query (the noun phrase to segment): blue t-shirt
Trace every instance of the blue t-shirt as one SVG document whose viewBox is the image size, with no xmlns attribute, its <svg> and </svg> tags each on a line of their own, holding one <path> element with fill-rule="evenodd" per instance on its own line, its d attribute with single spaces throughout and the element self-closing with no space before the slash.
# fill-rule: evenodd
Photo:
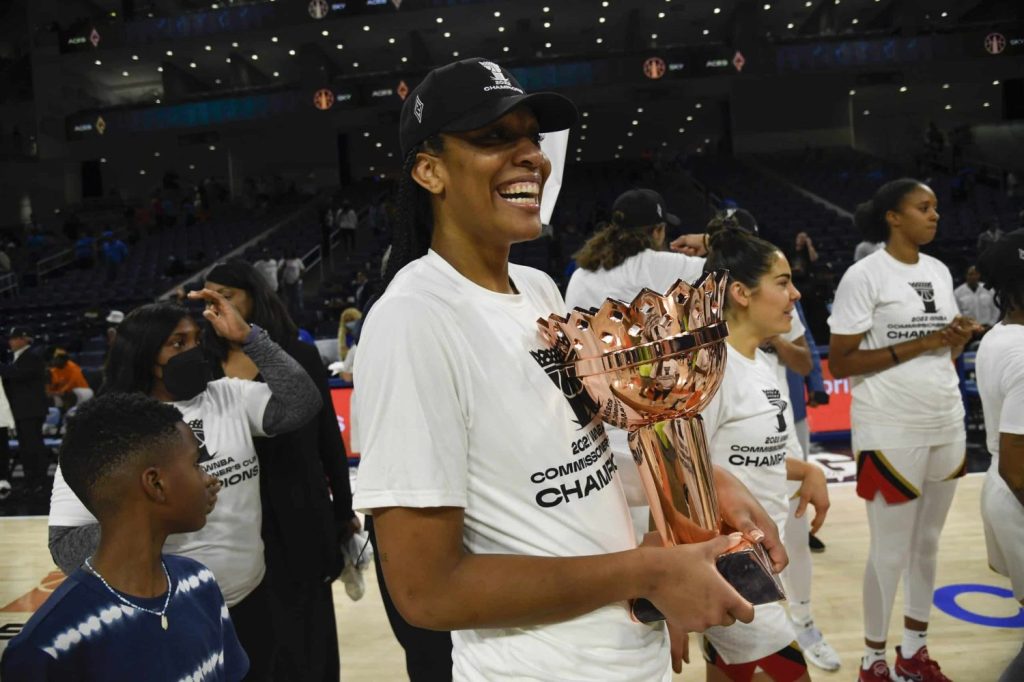
<svg viewBox="0 0 1024 682">
<path fill-rule="evenodd" d="M 219 587 L 211 571 L 198 562 L 181 556 L 163 555 L 173 590 L 166 613 L 169 629 L 163 630 L 159 616 L 123 605 L 93 574 L 79 568 L 51 595 L 8 646 L 0 663 L 0 677 L 6 682 L 39 682 L 48 680 L 101 681 L 106 682 L 146 680 L 150 682 L 193 680 L 205 682 L 234 682 L 243 678 L 250 663 L 238 640 Z M 130 602 L 159 613 L 167 594 L 148 599 L 122 595 Z"/>
</svg>

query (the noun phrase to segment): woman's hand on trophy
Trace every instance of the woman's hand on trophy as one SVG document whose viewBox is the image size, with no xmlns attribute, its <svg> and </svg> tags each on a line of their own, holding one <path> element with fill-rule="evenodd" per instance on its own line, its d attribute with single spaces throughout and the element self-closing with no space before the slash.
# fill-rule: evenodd
<svg viewBox="0 0 1024 682">
<path fill-rule="evenodd" d="M 647 597 L 674 627 L 687 632 L 702 632 L 712 626 L 728 626 L 739 620 L 748 624 L 754 618 L 754 608 L 722 577 L 717 568 L 716 559 L 734 544 L 734 540 L 725 534 L 705 542 L 679 545 L 671 547 L 641 547 L 639 551 L 643 552 L 644 582 L 648 587 L 640 596 Z"/>
<path fill-rule="evenodd" d="M 822 469 L 814 464 L 797 460 L 792 461 L 802 470 L 801 485 L 798 491 L 799 501 L 795 516 L 799 518 L 803 517 L 809 504 L 815 507 L 815 515 L 810 524 L 810 531 L 813 535 L 818 532 L 824 523 L 830 504 L 827 487 L 827 480 Z"/>
<path fill-rule="evenodd" d="M 714 466 L 715 486 L 724 525 L 722 532 L 727 535 L 734 530 L 743 534 L 744 538 L 753 543 L 762 545 L 771 560 L 773 573 L 779 574 L 788 564 L 788 556 L 782 542 L 776 525 L 769 515 L 741 481 L 723 468 Z"/>
</svg>

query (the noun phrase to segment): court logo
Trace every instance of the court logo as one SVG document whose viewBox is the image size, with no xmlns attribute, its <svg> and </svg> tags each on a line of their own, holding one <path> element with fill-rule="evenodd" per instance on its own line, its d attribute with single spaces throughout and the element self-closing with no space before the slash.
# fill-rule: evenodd
<svg viewBox="0 0 1024 682">
<path fill-rule="evenodd" d="M 1018 248 L 1018 256 L 1020 260 L 1024 261 L 1024 249 Z"/>
<path fill-rule="evenodd" d="M 931 282 L 910 282 L 908 283 L 921 298 L 924 304 L 924 313 L 936 313 L 937 309 L 935 301 L 935 295 L 933 286 Z"/>
<path fill-rule="evenodd" d="M 768 402 L 778 410 L 777 419 L 777 433 L 785 433 L 787 425 L 785 418 L 785 411 L 788 403 L 781 398 L 781 392 L 777 389 L 762 389 Z"/>
<path fill-rule="evenodd" d="M 422 120 L 424 108 L 424 103 L 417 94 L 414 103 L 414 108 L 413 113 L 418 122 L 422 124 Z"/>
</svg>

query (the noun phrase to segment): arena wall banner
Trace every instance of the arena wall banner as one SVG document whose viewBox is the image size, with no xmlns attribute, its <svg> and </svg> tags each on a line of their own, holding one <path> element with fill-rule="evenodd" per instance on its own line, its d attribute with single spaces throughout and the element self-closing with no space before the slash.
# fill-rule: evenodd
<svg viewBox="0 0 1024 682">
<path fill-rule="evenodd" d="M 830 397 L 829 404 L 815 407 L 807 407 L 808 423 L 812 435 L 828 437 L 848 436 L 850 431 L 850 417 L 851 395 L 849 378 L 835 379 L 831 374 L 827 359 L 822 358 L 821 367 L 826 391 Z"/>
<path fill-rule="evenodd" d="M 349 459 L 358 459 L 359 453 L 353 452 L 351 440 L 351 399 L 353 388 L 331 388 L 331 394 L 332 402 Z"/>
</svg>

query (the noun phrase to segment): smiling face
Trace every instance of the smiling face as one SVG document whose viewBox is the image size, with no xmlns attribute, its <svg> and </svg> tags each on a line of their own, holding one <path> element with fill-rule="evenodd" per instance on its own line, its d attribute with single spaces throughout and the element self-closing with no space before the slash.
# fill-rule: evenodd
<svg viewBox="0 0 1024 682">
<path fill-rule="evenodd" d="M 164 342 L 157 356 L 153 369 L 154 376 L 162 381 L 163 375 L 163 368 L 170 359 L 199 345 L 199 336 L 200 330 L 191 317 L 185 316 L 178 323 L 174 329 Z"/>
<path fill-rule="evenodd" d="M 894 237 L 897 232 L 907 241 L 919 247 L 927 244 L 935 239 L 939 217 L 937 210 L 937 199 L 933 191 L 926 185 L 920 184 L 904 195 L 898 209 L 886 212 L 886 218 Z"/>
<path fill-rule="evenodd" d="M 794 306 L 800 298 L 800 293 L 793 284 L 791 270 L 787 259 L 781 252 L 777 252 L 770 269 L 759 278 L 757 288 L 751 292 L 747 309 L 746 323 L 751 325 L 757 337 L 765 339 L 790 331 L 795 313 Z"/>
<path fill-rule="evenodd" d="M 542 188 L 551 170 L 550 162 L 540 149 L 537 119 L 530 109 L 520 106 L 488 125 L 472 131 L 442 134 L 443 148 L 439 154 L 421 153 L 413 170 L 413 179 L 432 194 L 436 229 L 446 231 L 463 240 L 500 248 L 538 237 L 541 229 L 540 206 Z"/>
</svg>

